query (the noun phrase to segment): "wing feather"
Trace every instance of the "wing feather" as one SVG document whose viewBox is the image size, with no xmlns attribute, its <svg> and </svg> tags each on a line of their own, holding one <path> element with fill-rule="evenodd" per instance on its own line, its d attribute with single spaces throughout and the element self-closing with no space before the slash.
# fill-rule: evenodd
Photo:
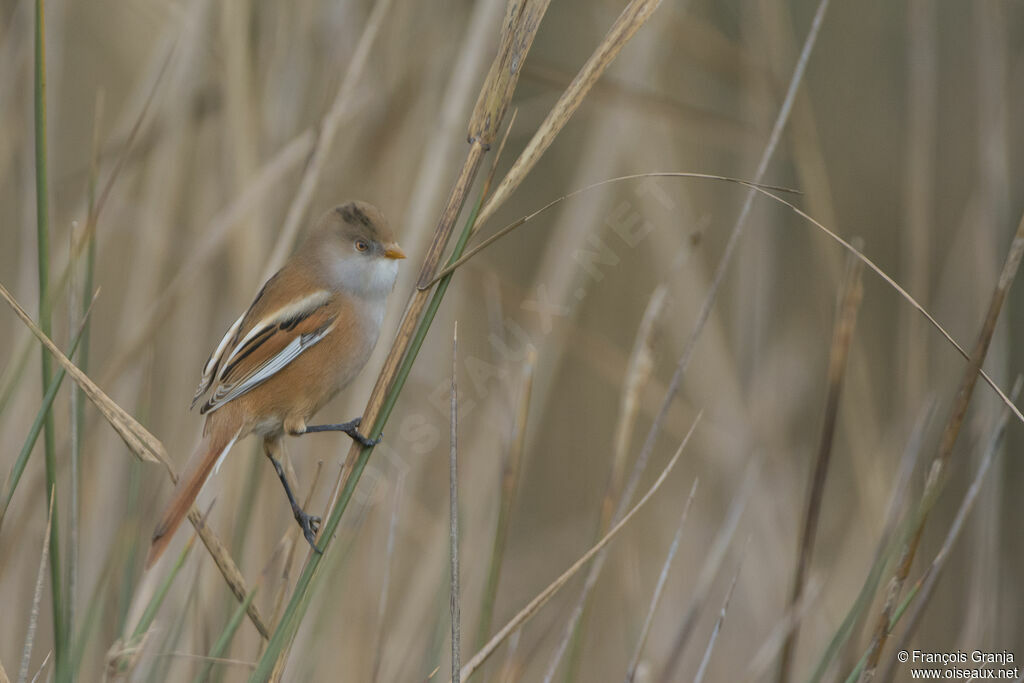
<svg viewBox="0 0 1024 683">
<path fill-rule="evenodd" d="M 200 409 L 203 414 L 213 411 L 265 382 L 326 336 L 334 327 L 338 315 L 332 310 L 330 292 L 319 290 L 298 301 L 278 309 L 254 324 L 232 348 L 220 364 L 210 399 Z"/>
<path fill-rule="evenodd" d="M 242 314 L 226 333 L 215 350 L 208 359 L 207 363 L 204 365 L 200 382 L 196 390 L 190 406 L 193 408 L 200 398 L 211 386 L 225 352 L 237 337 L 238 333 L 246 314 Z"/>
</svg>

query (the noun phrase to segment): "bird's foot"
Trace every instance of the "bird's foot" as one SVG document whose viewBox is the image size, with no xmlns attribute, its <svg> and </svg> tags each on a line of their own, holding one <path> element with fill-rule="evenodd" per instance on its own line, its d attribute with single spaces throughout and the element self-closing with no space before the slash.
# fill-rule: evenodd
<svg viewBox="0 0 1024 683">
<path fill-rule="evenodd" d="M 305 538 L 313 550 L 319 555 L 322 551 L 316 544 L 316 536 L 320 528 L 321 520 L 319 516 L 308 515 L 301 508 L 297 508 L 294 512 L 295 518 L 302 530 Z"/>
<path fill-rule="evenodd" d="M 304 433 L 332 431 L 338 431 L 346 433 L 351 438 L 365 447 L 374 447 L 382 441 L 382 434 L 374 439 L 371 439 L 362 434 L 358 429 L 361 423 L 361 417 L 343 423 L 307 426 Z"/>
</svg>

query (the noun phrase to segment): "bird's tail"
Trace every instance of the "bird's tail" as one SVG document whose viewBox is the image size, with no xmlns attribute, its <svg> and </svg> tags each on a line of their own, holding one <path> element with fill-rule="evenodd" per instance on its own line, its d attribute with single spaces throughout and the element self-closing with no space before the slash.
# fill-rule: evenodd
<svg viewBox="0 0 1024 683">
<path fill-rule="evenodd" d="M 178 480 L 170 501 L 165 508 L 153 533 L 152 542 L 146 561 L 147 570 L 157 561 L 171 541 L 175 531 L 189 510 L 211 473 L 231 448 L 241 432 L 240 424 L 225 420 L 211 420 L 207 425 L 202 440 L 190 458 Z"/>
</svg>

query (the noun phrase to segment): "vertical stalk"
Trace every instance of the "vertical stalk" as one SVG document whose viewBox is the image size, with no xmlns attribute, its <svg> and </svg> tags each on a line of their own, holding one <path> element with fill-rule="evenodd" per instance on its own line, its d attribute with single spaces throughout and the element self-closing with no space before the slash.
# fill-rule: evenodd
<svg viewBox="0 0 1024 683">
<path fill-rule="evenodd" d="M 80 541 L 79 524 L 81 509 L 81 456 L 85 425 L 85 397 L 80 387 L 73 382 L 71 388 L 71 408 L 72 418 L 71 431 L 70 484 L 69 549 L 67 561 L 67 621 L 68 647 L 71 652 L 75 651 L 75 629 Z M 81 319 L 80 343 L 77 364 L 86 375 L 89 371 L 90 326 L 89 317 L 94 281 L 94 270 L 96 253 L 95 234 L 87 235 L 83 233 L 81 239 L 88 239 L 85 268 L 80 289 L 81 297 L 80 308 L 77 312 L 73 295 L 70 316 L 72 330 L 76 327 L 77 321 Z M 103 100 L 101 91 L 96 100 L 94 119 L 91 161 L 87 192 L 87 225 L 94 220 L 96 188 L 96 181 L 98 173 L 99 131 Z"/>
<path fill-rule="evenodd" d="M 51 311 L 49 279 L 48 190 L 47 184 L 45 27 L 44 0 L 35 0 L 34 68 L 34 105 L 35 173 L 37 216 L 37 244 L 39 288 L 39 326 L 47 336 L 52 336 Z M 59 554 L 58 513 L 56 484 L 57 476 L 53 411 L 48 411 L 44 423 L 44 437 L 47 503 L 48 509 L 52 509 L 52 522 L 49 541 L 51 584 L 54 631 L 54 656 L 57 682 L 66 680 L 66 651 L 65 606 L 62 597 L 62 574 Z M 43 350 L 41 357 L 42 385 L 44 394 L 52 382 L 52 369 L 50 355 Z"/>
<path fill-rule="evenodd" d="M 460 640 L 461 628 L 459 574 L 458 478 L 457 471 L 458 394 L 457 381 L 457 322 L 456 320 L 452 343 L 452 370 L 450 400 L 450 454 L 449 463 L 450 485 L 450 601 L 451 623 L 451 683 L 460 683 Z"/>
</svg>

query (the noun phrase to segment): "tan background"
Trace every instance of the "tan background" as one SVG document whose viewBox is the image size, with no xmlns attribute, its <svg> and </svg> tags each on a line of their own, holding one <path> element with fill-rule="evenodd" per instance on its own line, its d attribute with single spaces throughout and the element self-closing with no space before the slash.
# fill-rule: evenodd
<svg viewBox="0 0 1024 683">
<path fill-rule="evenodd" d="M 380 680 L 424 680 L 438 665 L 447 672 L 447 394 L 452 323 L 459 319 L 461 347 L 464 658 L 470 656 L 496 513 L 500 458 L 507 445 L 526 341 L 539 351 L 525 458 L 495 617 L 497 627 L 591 545 L 608 471 L 626 364 L 648 295 L 662 281 L 670 286 L 635 435 L 638 452 L 746 193 L 735 185 L 662 178 L 614 185 L 572 199 L 516 231 L 457 275 L 347 520 L 291 660 L 289 679 L 367 681 L 381 643 Z M 224 247 L 206 254 L 203 239 L 290 142 L 319 126 L 345 74 L 370 9 L 367 2 L 52 1 L 48 3 L 52 244 L 55 264 L 64 264 L 72 224 L 83 223 L 95 102 L 103 94 L 101 185 L 109 175 L 172 44 L 170 62 L 100 219 L 90 375 L 165 443 L 176 463 L 184 462 L 202 424 L 187 408 L 203 360 L 254 294 L 299 181 L 304 153 L 243 207 Z M 621 680 L 690 483 L 701 482 L 646 650 L 645 667 L 660 672 L 704 561 L 753 457 L 762 466 L 678 672 L 680 681 L 695 675 L 732 574 L 743 565 L 706 680 L 738 680 L 784 613 L 806 483 L 821 427 L 827 357 L 844 257 L 838 246 L 788 211 L 760 198 L 643 482 L 651 483 L 701 409 L 704 418 L 675 473 L 614 546 L 587 616 L 579 681 Z M 1024 11 L 1015 2 L 833 2 L 766 181 L 803 190 L 796 203 L 844 237 L 863 237 L 866 252 L 967 346 L 973 341 L 1021 210 Z M 690 2 L 667 0 L 607 73 L 539 165 L 485 230 L 492 230 L 586 183 L 626 173 L 675 170 L 753 177 L 816 5 L 808 1 Z M 465 123 L 493 50 L 503 2 L 393 2 L 357 83 L 302 225 L 345 197 L 381 205 L 410 254 L 388 313 L 392 332 L 430 231 L 465 150 Z M 889 286 L 867 273 L 811 576 L 819 586 L 803 625 L 795 672 L 807 676 L 854 598 L 869 568 L 912 428 L 934 401 L 910 491 L 917 499 L 964 362 Z M 1011 424 L 1008 452 L 997 460 L 913 641 L 922 650 L 1024 650 L 1021 596 L 1019 424 Z M 83 467 L 78 625 L 96 586 L 103 609 L 86 647 L 81 680 L 99 680 L 106 652 L 122 632 L 151 527 L 170 486 L 161 470 L 138 462 L 90 409 Z M 32 133 L 31 6 L 11 1 L 0 11 L 0 279 L 31 312 L 37 309 Z M 282 579 L 275 547 L 294 524 L 273 471 L 248 440 L 238 446 L 202 499 L 216 498 L 211 524 L 233 545 L 246 578 L 264 583 L 256 602 L 269 615 Z M 513 100 L 518 116 L 499 169 L 506 169 L 617 14 L 622 2 L 552 2 Z M 13 675 L 20 660 L 45 523 L 42 445 L 38 445 L 0 535 L 0 660 Z M 207 554 L 199 550 L 175 583 L 137 676 L 194 676 L 196 661 L 164 652 L 206 654 L 233 607 Z M 951 482 L 929 524 L 912 579 L 938 551 L 1000 410 L 991 390 L 980 385 L 955 455 Z M 524 628 L 515 658 L 524 681 L 541 679 L 581 584 L 577 579 Z M 38 352 L 33 346 L 23 378 L 0 418 L 0 466 L 6 476 L 39 405 Z M 289 443 L 302 491 L 325 462 L 313 507 L 322 510 L 348 441 L 318 434 Z M 1021 363 L 1014 350 L 1020 295 L 1011 295 L 986 367 L 1008 389 Z M 385 338 L 361 381 L 320 415 L 325 422 L 351 418 L 362 409 L 390 338 Z M 203 256 L 138 354 L 122 358 L 158 296 Z M 67 516 L 68 401 L 66 387 L 56 403 L 62 515 Z M 19 322 L 0 312 L 0 356 L 9 374 L 27 341 Z M 253 662 L 259 639 L 244 622 L 227 656 Z M 651 229 L 630 245 L 610 225 L 616 218 L 649 222 Z M 32 671 L 50 648 L 49 604 L 44 598 Z M 55 340 L 68 343 L 67 296 L 55 310 Z M 389 562 L 389 604 L 381 642 L 377 609 Z M 545 299 L 562 311 L 547 322 L 534 305 Z M 227 680 L 243 680 L 245 667 L 225 665 Z M 393 554 L 386 538 L 398 498 Z M 584 268 L 596 240 L 604 259 Z"/>
</svg>

